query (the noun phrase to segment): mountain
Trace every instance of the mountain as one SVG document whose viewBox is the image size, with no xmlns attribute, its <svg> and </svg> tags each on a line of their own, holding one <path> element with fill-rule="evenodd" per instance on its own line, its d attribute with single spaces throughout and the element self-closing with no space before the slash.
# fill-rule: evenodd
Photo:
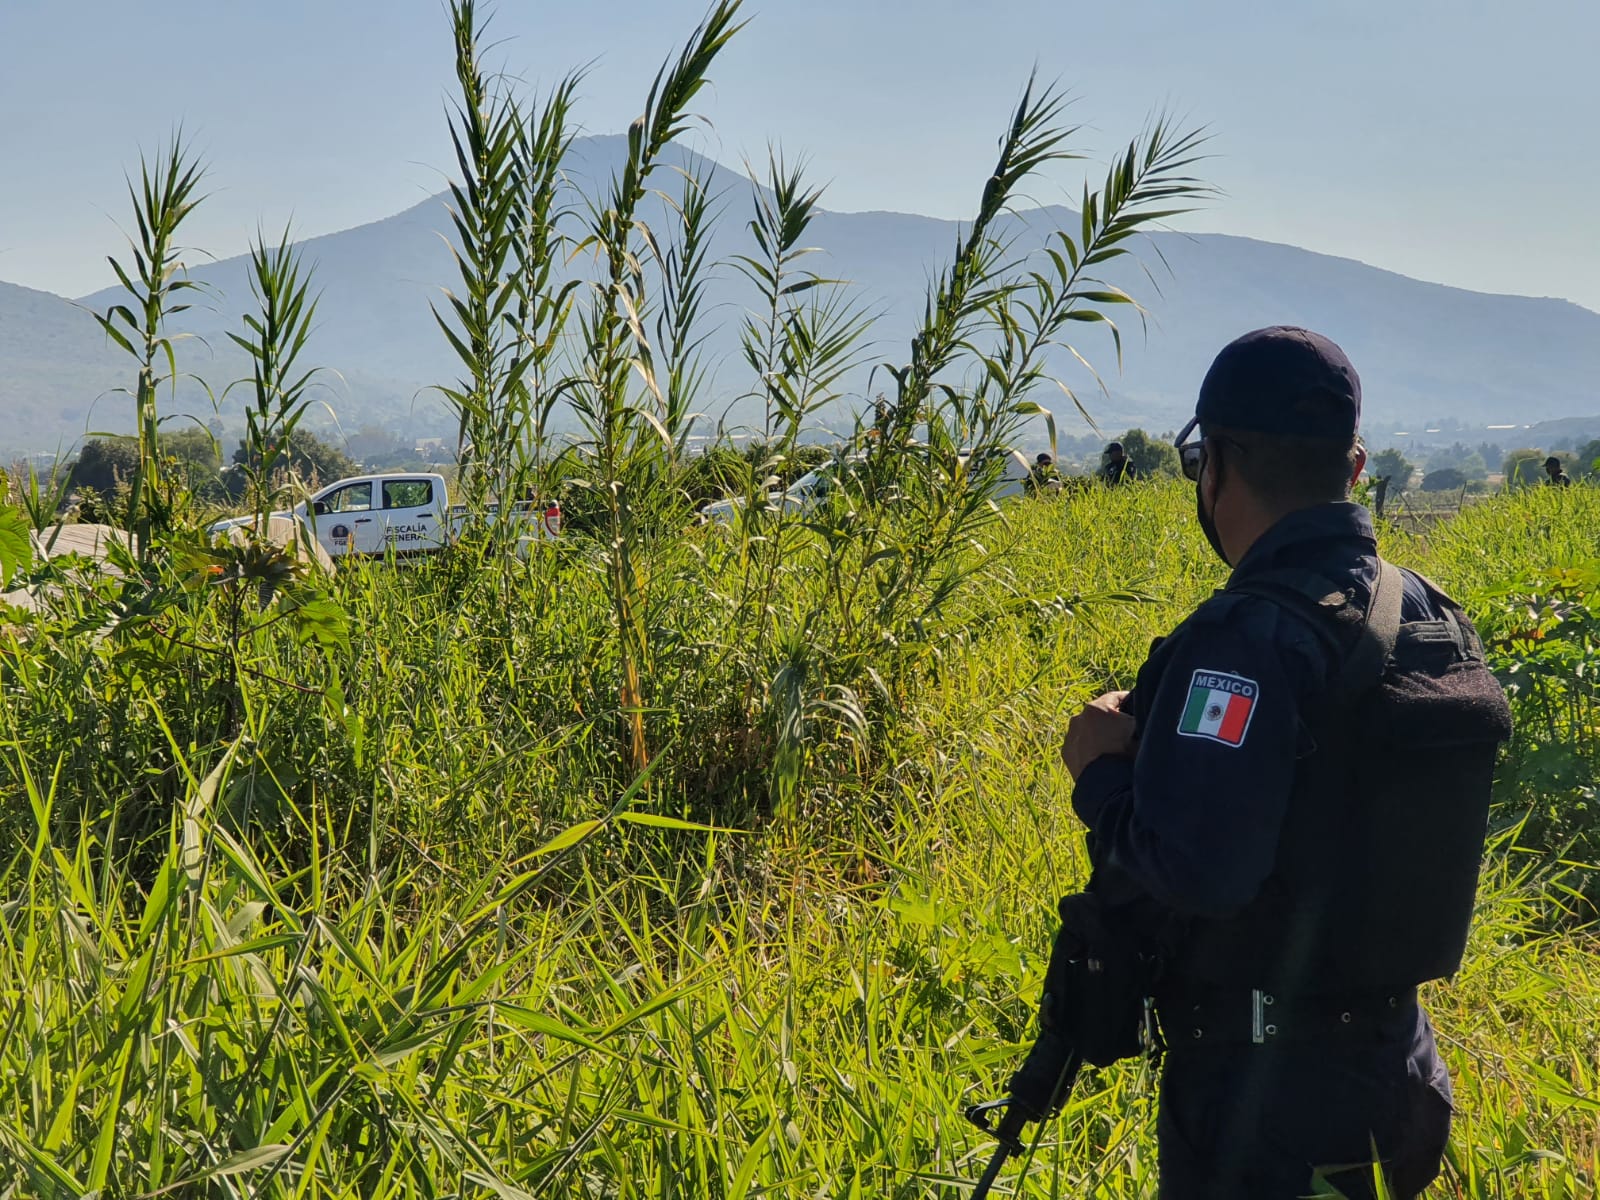
<svg viewBox="0 0 1600 1200">
<path fill-rule="evenodd" d="M 90 314 L 57 295 L 0 282 L 0 449 L 52 450 L 69 445 L 88 428 L 100 428 L 99 421 L 109 420 L 114 428 L 131 428 L 131 420 L 117 423 L 117 397 L 103 395 L 110 389 L 127 382 L 130 373 L 121 369 L 121 353 L 110 346 Z"/>
<path fill-rule="evenodd" d="M 1090 325 L 1079 348 L 1101 370 L 1109 396 L 1065 353 L 1050 363 L 1106 427 L 1175 428 L 1191 410 L 1195 388 L 1216 349 L 1241 331 L 1272 323 L 1303 323 L 1328 333 L 1345 347 L 1363 375 L 1368 428 L 1381 430 L 1451 416 L 1469 425 L 1527 423 L 1600 410 L 1600 315 L 1561 300 L 1487 295 L 1415 280 L 1350 260 L 1237 236 L 1156 233 L 1139 252 L 1152 277 L 1129 265 L 1112 277 L 1145 302 L 1147 331 L 1131 311 L 1120 314 L 1125 352 L 1120 374 L 1105 333 Z M 428 387 L 455 379 L 458 370 L 428 308 L 453 278 L 443 195 L 384 220 L 302 243 L 322 294 L 308 358 L 332 368 L 321 394 L 346 430 L 375 423 L 415 436 L 447 432 L 451 419 Z M 127 397 L 96 397 L 133 376 L 126 358 L 109 346 L 89 314 L 121 299 L 114 289 L 72 301 L 0 283 L 0 448 L 52 450 L 93 430 L 130 427 Z M 961 228 L 954 222 L 907 214 L 822 212 L 806 239 L 828 252 L 805 260 L 813 270 L 852 281 L 862 301 L 878 314 L 871 361 L 901 361 L 929 279 L 949 260 Z M 205 377 L 216 393 L 248 372 L 247 360 L 225 336 L 251 307 L 246 258 L 198 266 L 192 274 L 210 288 L 210 304 L 187 313 L 180 368 Z M 708 284 L 704 310 L 718 326 L 705 343 L 708 356 L 719 361 L 708 398 L 715 410 L 748 388 L 737 332 L 752 290 L 736 270 L 724 265 Z M 710 241 L 718 260 L 749 252 L 750 185 L 740 174 L 675 147 L 667 165 L 706 171 L 724 214 Z M 578 141 L 565 167 L 577 191 L 592 196 L 608 181 L 624 149 L 620 136 Z M 1020 252 L 1041 245 L 1054 227 L 1076 228 L 1075 213 L 1046 207 L 1010 217 L 1006 231 Z M 173 407 L 209 418 L 212 406 L 201 389 L 186 384 Z M 667 204 L 654 197 L 641 214 L 663 236 L 671 225 Z M 863 371 L 852 383 L 859 397 L 888 383 Z M 680 187 L 677 173 L 664 169 L 653 182 L 671 192 Z M 1071 404 L 1054 392 L 1039 400 L 1064 412 Z M 237 423 L 237 392 L 221 410 Z"/>
</svg>

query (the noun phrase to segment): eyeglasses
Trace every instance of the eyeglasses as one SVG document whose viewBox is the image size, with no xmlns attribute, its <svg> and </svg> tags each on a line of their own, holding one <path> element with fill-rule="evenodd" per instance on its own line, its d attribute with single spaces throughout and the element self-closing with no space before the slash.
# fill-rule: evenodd
<svg viewBox="0 0 1600 1200">
<path fill-rule="evenodd" d="M 1206 462 L 1205 442 L 1210 441 L 1224 442 L 1241 454 L 1246 452 L 1245 447 L 1233 439 L 1214 433 L 1206 435 L 1189 442 L 1183 440 L 1197 428 L 1199 417 L 1191 418 L 1174 440 L 1179 456 L 1181 469 L 1185 478 L 1192 482 L 1197 482 Z"/>
<path fill-rule="evenodd" d="M 1198 438 L 1188 442 L 1184 441 L 1198 425 L 1198 417 L 1192 417 L 1173 441 L 1178 451 L 1181 469 L 1185 478 L 1191 482 L 1198 481 L 1204 464 L 1204 438 Z"/>
</svg>

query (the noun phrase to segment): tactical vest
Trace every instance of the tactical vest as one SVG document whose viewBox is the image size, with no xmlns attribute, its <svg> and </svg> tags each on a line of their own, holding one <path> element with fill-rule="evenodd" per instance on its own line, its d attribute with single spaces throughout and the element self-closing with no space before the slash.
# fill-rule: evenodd
<svg viewBox="0 0 1600 1200">
<path fill-rule="evenodd" d="M 1401 623 L 1403 580 L 1398 569 L 1381 561 L 1379 578 L 1366 612 L 1327 579 L 1306 571 L 1268 572 L 1231 586 L 1218 600 L 1242 594 L 1262 597 L 1304 617 L 1328 644 L 1335 675 L 1321 697 L 1301 710 L 1310 750 L 1299 759 L 1273 871 L 1255 900 L 1231 918 L 1195 920 L 1170 970 L 1181 986 L 1266 989 L 1287 997 L 1383 994 L 1455 973 L 1464 953 L 1486 833 L 1491 784 L 1498 747 L 1510 734 L 1510 713 L 1501 687 L 1487 668 L 1476 630 L 1457 606 L 1419 575 L 1441 619 Z"/>
</svg>

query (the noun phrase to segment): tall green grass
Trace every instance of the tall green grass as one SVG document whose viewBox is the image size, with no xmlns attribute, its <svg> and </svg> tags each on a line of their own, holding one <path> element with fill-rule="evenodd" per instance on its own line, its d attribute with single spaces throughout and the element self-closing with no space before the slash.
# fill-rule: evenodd
<svg viewBox="0 0 1600 1200">
<path fill-rule="evenodd" d="M 0 1183 L 19 1195 L 217 1195 L 960 1196 L 990 1148 L 958 1116 L 963 1101 L 998 1088 L 1029 1036 L 1057 895 L 1081 882 L 1086 867 L 1055 744 L 1074 705 L 1108 683 L 1125 682 L 1146 648 L 1223 574 L 1193 527 L 1187 490 L 1173 484 L 1007 504 L 983 551 L 998 560 L 860 737 L 842 730 L 786 822 L 705 787 L 718 757 L 707 743 L 738 708 L 740 679 L 691 647 L 727 644 L 716 606 L 740 572 L 736 531 L 705 528 L 657 549 L 684 602 L 662 615 L 664 643 L 685 645 L 685 667 L 657 682 L 679 734 L 633 790 L 609 783 L 584 708 L 608 696 L 611 676 L 588 662 L 601 638 L 603 575 L 576 545 L 558 567 L 527 566 L 505 614 L 495 584 L 468 588 L 446 566 L 342 571 L 333 594 L 358 629 L 338 720 L 317 696 L 247 682 L 247 727 L 219 760 L 188 749 L 180 712 L 136 685 L 127 709 L 91 714 L 118 685 L 112 657 L 43 623 L 3 652 L 9 859 L 0 944 Z M 1502 847 L 1489 857 L 1469 959 L 1458 981 L 1429 989 L 1461 1108 L 1442 1196 L 1578 1197 L 1594 1188 L 1597 1025 L 1592 936 L 1552 923 L 1545 863 Z M 1133 1063 L 1092 1075 L 1016 1176 L 1017 1195 L 1153 1195 L 1152 1080 Z M 164 743 L 178 808 L 137 871 L 105 848 L 115 824 L 81 797 L 123 797 L 128 759 Z M 1524 530 L 1548 500 L 1520 494 L 1474 508 L 1484 544 L 1508 547 L 1470 567 L 1476 579 L 1518 568 Z M 1596 497 L 1583 491 L 1550 516 L 1551 536 L 1577 555 L 1594 550 Z M 1470 566 L 1447 536 L 1389 552 L 1444 579 Z M 287 632 L 260 661 L 275 675 L 316 667 Z M 800 570 L 785 584 L 800 593 L 819 585 Z"/>
<path fill-rule="evenodd" d="M 1572 878 L 1574 918 L 1588 919 L 1600 900 L 1600 726 L 1600 679 L 1594 666 L 1600 654 L 1600 527 L 1593 489 L 1524 488 L 1517 505 L 1523 519 L 1513 526 L 1492 509 L 1474 508 L 1432 530 L 1425 543 L 1441 579 L 1472 597 L 1490 661 L 1511 693 L 1518 718 L 1502 783 L 1501 827 L 1517 826 L 1519 843 L 1551 857 L 1582 864 Z"/>
</svg>

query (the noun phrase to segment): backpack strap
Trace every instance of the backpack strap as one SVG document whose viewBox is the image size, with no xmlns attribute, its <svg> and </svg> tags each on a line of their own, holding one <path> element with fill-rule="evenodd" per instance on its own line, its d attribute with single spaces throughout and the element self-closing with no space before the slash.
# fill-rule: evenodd
<svg viewBox="0 0 1600 1200">
<path fill-rule="evenodd" d="M 1302 613 L 1342 665 L 1330 682 L 1327 700 L 1353 696 L 1374 687 L 1381 678 L 1400 633 L 1404 580 L 1400 569 L 1379 557 L 1379 567 L 1365 612 L 1356 611 L 1349 594 L 1336 588 L 1326 577 L 1306 569 L 1286 569 L 1268 572 L 1226 588 L 1227 593 L 1253 595 Z M 1352 646 L 1347 628 L 1359 624 L 1359 631 Z"/>
<path fill-rule="evenodd" d="M 1363 626 L 1356 645 L 1346 658 L 1333 687 L 1336 694 L 1354 695 L 1376 685 L 1383 675 L 1399 635 L 1404 582 L 1400 569 L 1380 557 L 1378 574 L 1374 582 Z"/>
</svg>

